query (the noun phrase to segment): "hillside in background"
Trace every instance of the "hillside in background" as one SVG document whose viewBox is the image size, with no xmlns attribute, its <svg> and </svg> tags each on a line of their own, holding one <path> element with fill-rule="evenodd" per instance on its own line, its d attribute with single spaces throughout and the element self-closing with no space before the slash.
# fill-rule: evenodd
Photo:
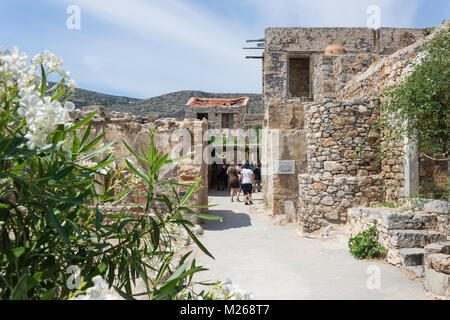
<svg viewBox="0 0 450 320">
<path fill-rule="evenodd" d="M 81 108 L 85 106 L 96 105 L 100 105 L 109 111 L 114 111 L 127 112 L 139 115 L 158 114 L 162 117 L 173 117 L 184 118 L 184 107 L 190 98 L 194 96 L 205 98 L 236 98 L 244 96 L 249 96 L 253 114 L 262 113 L 262 100 L 260 94 L 236 93 L 209 93 L 201 91 L 189 90 L 181 91 L 167 94 L 147 99 L 140 99 L 110 95 L 82 89 L 78 89 L 70 101 L 74 102 L 77 108 Z"/>
</svg>

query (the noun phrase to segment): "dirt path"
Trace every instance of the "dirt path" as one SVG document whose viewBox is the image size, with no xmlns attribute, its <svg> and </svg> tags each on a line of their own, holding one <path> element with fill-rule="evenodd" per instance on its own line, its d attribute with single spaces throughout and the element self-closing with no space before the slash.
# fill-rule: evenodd
<svg viewBox="0 0 450 320">
<path fill-rule="evenodd" d="M 356 261 L 348 252 L 346 237 L 344 233 L 328 240 L 320 240 L 297 237 L 295 224 L 279 226 L 273 224 L 273 219 L 264 212 L 261 193 L 256 194 L 255 205 L 250 207 L 238 202 L 231 203 L 227 192 L 212 191 L 208 202 L 219 205 L 211 209 L 210 213 L 224 217 L 222 221 L 209 221 L 203 224 L 204 234 L 199 238 L 202 242 L 215 257 L 214 261 L 201 252 L 195 252 L 199 264 L 211 269 L 196 275 L 196 280 L 212 281 L 229 279 L 243 289 L 254 293 L 257 299 L 426 299 L 422 282 L 410 279 L 398 269 L 386 263 Z M 369 289 L 367 283 L 373 272 L 379 270 L 380 278 L 380 289 Z"/>
</svg>

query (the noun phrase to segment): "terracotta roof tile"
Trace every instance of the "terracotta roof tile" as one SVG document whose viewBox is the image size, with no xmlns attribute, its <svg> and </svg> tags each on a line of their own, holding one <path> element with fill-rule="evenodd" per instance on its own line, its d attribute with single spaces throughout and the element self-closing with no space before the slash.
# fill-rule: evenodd
<svg viewBox="0 0 450 320">
<path fill-rule="evenodd" d="M 243 107 L 244 106 L 248 103 L 248 97 L 244 97 L 232 99 L 214 98 L 206 98 L 192 97 L 187 104 L 187 106 L 195 107 L 202 106 L 208 107 L 233 106 Z"/>
</svg>

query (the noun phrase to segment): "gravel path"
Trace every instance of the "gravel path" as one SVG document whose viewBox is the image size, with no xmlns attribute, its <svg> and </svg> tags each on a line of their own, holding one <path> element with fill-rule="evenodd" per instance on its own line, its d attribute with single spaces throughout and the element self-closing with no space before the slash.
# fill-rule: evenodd
<svg viewBox="0 0 450 320">
<path fill-rule="evenodd" d="M 337 232 L 328 239 L 324 240 L 302 238 L 296 235 L 296 224 L 274 225 L 273 219 L 265 212 L 261 193 L 256 194 L 255 205 L 250 207 L 238 202 L 231 203 L 227 192 L 212 191 L 208 202 L 219 206 L 210 209 L 211 214 L 223 216 L 223 221 L 208 221 L 203 224 L 204 233 L 199 239 L 215 257 L 215 261 L 196 249 L 196 258 L 200 264 L 210 269 L 195 276 L 195 280 L 211 281 L 229 279 L 243 289 L 254 293 L 257 299 L 291 299 L 295 300 L 310 299 L 426 299 L 423 288 L 423 282 L 409 278 L 397 268 L 388 264 L 377 262 L 357 261 L 348 252 L 345 228 L 337 228 Z M 380 289 L 369 289 L 367 284 L 374 276 L 372 272 L 379 270 Z"/>
</svg>

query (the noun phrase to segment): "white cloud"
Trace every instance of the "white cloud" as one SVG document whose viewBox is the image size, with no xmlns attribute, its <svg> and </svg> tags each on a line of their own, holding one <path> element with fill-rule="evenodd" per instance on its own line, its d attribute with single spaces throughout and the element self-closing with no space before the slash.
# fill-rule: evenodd
<svg viewBox="0 0 450 320">
<path fill-rule="evenodd" d="M 75 2 L 82 9 L 82 29 L 80 34 L 85 40 L 70 53 L 74 57 L 70 60 L 85 70 L 81 75 L 80 83 L 97 84 L 101 83 L 111 90 L 121 90 L 126 93 L 143 97 L 164 93 L 176 90 L 195 89 L 212 91 L 261 92 L 261 67 L 244 59 L 246 52 L 242 50 L 246 37 L 244 28 L 200 7 L 189 5 L 177 0 L 155 1 L 131 0 L 125 1 L 113 0 L 79 1 L 66 1 L 67 5 Z M 96 24 L 110 26 L 112 30 L 120 30 L 120 36 L 108 40 L 99 35 L 97 30 L 91 30 L 84 19 L 94 20 Z M 84 57 L 81 66 L 74 60 L 77 53 Z"/>
<path fill-rule="evenodd" d="M 234 10 L 232 15 L 221 14 L 220 9 L 211 11 L 200 5 L 180 0 L 126 0 L 67 0 L 63 1 L 47 0 L 58 6 L 76 4 L 80 6 L 82 15 L 82 30 L 69 34 L 78 36 L 60 41 L 60 51 L 66 56 L 81 86 L 102 88 L 106 91 L 141 97 L 147 97 L 178 90 L 193 89 L 218 92 L 261 92 L 261 60 L 244 60 L 245 55 L 258 55 L 259 51 L 242 51 L 246 39 L 262 37 L 266 26 L 296 26 L 303 27 L 338 26 L 353 27 L 366 25 L 366 8 L 372 4 L 379 5 L 381 9 L 382 26 L 410 26 L 417 8 L 417 1 L 361 0 L 342 0 L 338 1 L 314 0 L 231 0 L 220 5 Z"/>
</svg>

